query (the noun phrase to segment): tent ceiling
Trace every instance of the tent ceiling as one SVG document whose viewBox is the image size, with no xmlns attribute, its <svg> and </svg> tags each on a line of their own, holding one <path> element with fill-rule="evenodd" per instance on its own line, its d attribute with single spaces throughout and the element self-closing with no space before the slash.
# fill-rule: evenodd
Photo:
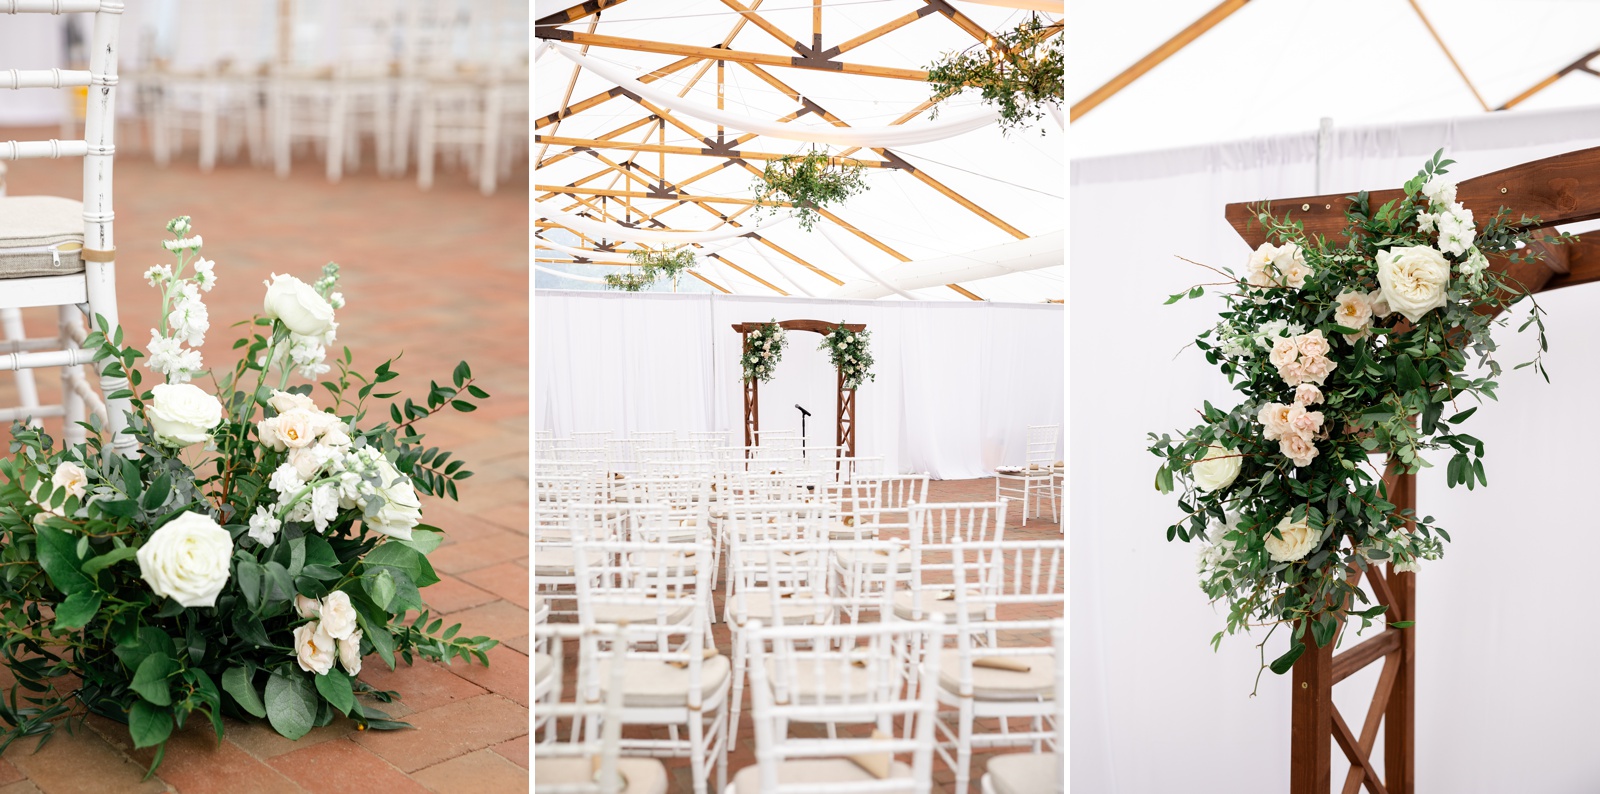
<svg viewBox="0 0 1600 794">
<path fill-rule="evenodd" d="M 1205 34 L 1072 124 L 1074 158 L 1314 130 L 1323 116 L 1342 126 L 1426 120 L 1485 112 L 1407 0 L 1349 0 L 1337 3 L 1308 3 L 1301 0 L 1252 0 Z M 1600 48 L 1600 3 L 1565 0 L 1415 0 L 1487 105 L 1498 108 Z M 1126 0 L 1116 3 L 1069 0 L 1074 25 L 1067 34 L 1068 104 L 1077 102 L 1217 6 L 1219 0 Z M 1600 77 L 1574 69 L 1508 111 L 1600 104 Z M 1587 63 L 1600 70 L 1600 56 Z"/>
<path fill-rule="evenodd" d="M 928 86 L 920 80 L 878 74 L 918 73 L 945 53 L 978 45 L 985 32 L 1015 26 L 1028 12 L 974 3 L 913 0 L 827 0 L 821 4 L 821 49 L 842 48 L 833 61 L 861 66 L 866 73 L 765 63 L 795 57 L 813 44 L 814 6 L 804 0 L 611 1 L 598 14 L 557 26 L 539 24 L 538 36 L 565 38 L 564 47 L 588 46 L 586 55 L 624 66 L 640 79 L 710 105 L 721 99 L 727 111 L 763 119 L 817 123 L 821 113 L 855 127 L 929 124 Z M 717 140 L 716 125 L 654 107 L 625 95 L 607 96 L 616 85 L 548 52 L 535 65 L 535 197 L 569 211 L 696 232 L 732 223 L 747 227 L 758 216 L 752 186 L 765 162 L 757 157 L 702 156 L 703 139 Z M 994 125 L 939 141 L 886 149 L 829 147 L 829 152 L 877 164 L 864 173 L 870 189 L 825 214 L 852 257 L 877 270 L 913 260 L 928 260 L 1058 231 L 1065 211 L 1062 130 L 1048 117 L 1041 124 L 1003 136 Z M 719 264 L 698 269 L 715 288 L 764 294 L 796 293 L 791 278 L 816 295 L 829 294 L 842 283 L 871 281 L 818 232 L 807 232 L 792 222 L 762 233 L 764 258 L 744 243 L 723 250 Z M 1063 297 L 1063 267 L 983 279 L 987 293 L 963 284 L 914 290 L 922 298 L 1038 301 Z M 773 156 L 803 153 L 809 144 L 729 129 L 723 139 L 743 138 L 734 150 Z M 539 249 L 538 258 L 548 267 L 591 276 L 616 269 L 571 264 L 566 253 Z M 984 108 L 970 91 L 939 105 L 939 121 Z M 539 220 L 539 233 L 565 245 L 591 249 L 595 243 Z M 755 63 L 704 58 L 712 47 L 753 54 Z M 535 285 L 568 288 L 579 286 L 541 272 Z M 555 12 L 539 3 L 540 23 Z M 663 192 L 674 198 L 643 197 Z"/>
</svg>

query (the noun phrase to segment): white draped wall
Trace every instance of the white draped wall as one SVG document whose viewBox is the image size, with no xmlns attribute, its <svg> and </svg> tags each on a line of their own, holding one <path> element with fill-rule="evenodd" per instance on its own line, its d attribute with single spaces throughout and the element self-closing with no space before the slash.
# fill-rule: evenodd
<svg viewBox="0 0 1600 794">
<path fill-rule="evenodd" d="M 733 430 L 741 428 L 740 336 L 731 329 L 735 323 L 804 319 L 867 324 L 878 377 L 857 391 L 857 455 L 884 457 L 889 472 L 927 472 L 940 480 L 988 476 L 996 465 L 1023 461 L 1027 425 L 1062 424 L 1064 319 L 1062 305 L 949 302 L 839 301 L 696 294 L 618 293 L 540 290 L 535 294 L 534 427 L 562 436 L 574 431 Z M 808 445 L 833 444 L 836 376 L 817 334 L 792 331 L 775 379 L 761 386 L 761 428 L 799 430 L 798 402 L 813 413 L 806 423 Z"/>
<path fill-rule="evenodd" d="M 1209 606 L 1195 581 L 1193 546 L 1166 542 L 1164 528 L 1180 515 L 1173 498 L 1156 493 L 1146 433 L 1190 427 L 1202 399 L 1229 406 L 1237 402 L 1224 379 L 1185 343 L 1214 320 L 1221 301 L 1211 298 L 1163 307 L 1165 296 L 1214 277 L 1173 257 L 1238 269 L 1249 250 L 1222 218 L 1225 202 L 1397 187 L 1438 147 L 1460 162 L 1454 175 L 1464 178 L 1556 153 L 1600 145 L 1600 109 L 1486 115 L 1436 123 L 1334 131 L 1318 187 L 1316 134 L 1072 162 L 1072 536 L 1072 790 L 1105 794 L 1281 792 L 1288 776 L 1289 680 L 1267 672 L 1258 697 L 1250 698 L 1262 634 L 1227 638 L 1217 654 L 1207 644 L 1226 614 Z M 1472 417 L 1470 432 L 1487 443 L 1489 489 L 1446 490 L 1441 466 L 1419 477 L 1419 511 L 1435 516 L 1454 538 L 1441 562 L 1426 563 L 1418 578 L 1417 769 L 1419 794 L 1600 791 L 1600 732 L 1592 718 L 1600 681 L 1587 670 L 1600 645 L 1583 608 L 1592 595 L 1592 561 L 1600 554 L 1593 495 L 1596 466 L 1588 433 L 1564 421 L 1600 389 L 1593 351 L 1600 340 L 1600 284 L 1539 296 L 1550 317 L 1549 386 L 1529 370 L 1505 373 L 1499 398 Z M 1361 724 L 1377 667 L 1335 688 L 1336 703 L 1353 727 Z M 1519 336 L 1503 331 L 1502 361 L 1508 368 L 1533 352 L 1533 338 Z M 1267 661 L 1287 650 L 1281 631 L 1266 647 Z M 1342 781 L 1342 754 L 1334 748 L 1336 781 Z"/>
</svg>

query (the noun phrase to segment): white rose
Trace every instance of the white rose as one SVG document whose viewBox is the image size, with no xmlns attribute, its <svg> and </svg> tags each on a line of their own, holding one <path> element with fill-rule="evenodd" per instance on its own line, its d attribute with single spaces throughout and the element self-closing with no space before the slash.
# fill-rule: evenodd
<svg viewBox="0 0 1600 794">
<path fill-rule="evenodd" d="M 1280 537 L 1270 534 L 1264 539 L 1264 545 L 1272 560 L 1278 562 L 1291 562 L 1303 559 L 1321 540 L 1321 533 L 1312 529 L 1307 521 L 1292 522 L 1286 517 L 1275 527 Z"/>
<path fill-rule="evenodd" d="M 365 522 L 368 527 L 382 534 L 406 540 L 411 539 L 413 529 L 421 520 L 421 505 L 412 483 L 397 471 L 387 459 L 379 457 L 376 464 L 380 481 L 378 492 L 385 500 L 385 505 L 373 515 L 366 518 Z"/>
<path fill-rule="evenodd" d="M 313 411 L 318 410 L 314 402 L 307 396 L 296 393 L 274 390 L 267 403 L 278 413 L 282 414 L 295 409 L 303 409 Z"/>
<path fill-rule="evenodd" d="M 1316 385 L 1305 383 L 1297 387 L 1294 398 L 1294 403 L 1299 405 L 1306 406 L 1318 404 L 1322 403 L 1324 398 L 1322 392 Z"/>
<path fill-rule="evenodd" d="M 351 677 L 360 674 L 362 658 L 360 651 L 362 635 L 361 630 L 354 630 L 349 637 L 338 640 L 338 650 L 339 664 Z"/>
<path fill-rule="evenodd" d="M 157 440 L 166 446 L 181 447 L 206 441 L 209 437 L 209 432 L 220 424 L 223 417 L 221 403 L 212 395 L 192 384 L 160 384 L 153 387 L 151 401 L 146 404 L 146 414 Z"/>
<path fill-rule="evenodd" d="M 170 597 L 185 607 L 211 607 L 228 580 L 230 573 L 229 565 L 233 549 L 231 535 L 209 516 L 188 511 L 157 529 L 135 553 L 142 577 L 156 595 Z"/>
<path fill-rule="evenodd" d="M 1264 427 L 1263 435 L 1268 440 L 1276 440 L 1291 432 L 1288 422 L 1288 417 L 1291 406 L 1273 403 L 1269 403 L 1263 406 L 1258 413 L 1258 420 Z"/>
<path fill-rule="evenodd" d="M 345 431 L 343 424 L 336 424 L 325 431 L 321 439 L 321 444 L 332 449 L 342 449 L 347 448 L 352 444 L 352 440 Z"/>
<path fill-rule="evenodd" d="M 1308 466 L 1319 453 L 1315 443 L 1310 439 L 1296 432 L 1289 432 L 1284 434 L 1279 438 L 1280 452 L 1292 461 L 1297 468 Z"/>
<path fill-rule="evenodd" d="M 320 615 L 322 629 L 331 637 L 341 640 L 346 639 L 357 630 L 357 614 L 347 593 L 343 591 L 335 591 L 322 600 Z"/>
<path fill-rule="evenodd" d="M 319 336 L 333 329 L 334 309 L 316 290 L 293 276 L 273 274 L 267 289 L 264 302 L 264 313 L 266 317 L 279 320 L 292 332 L 306 336 Z"/>
<path fill-rule="evenodd" d="M 326 458 L 318 455 L 314 448 L 307 447 L 291 450 L 287 458 L 288 463 L 295 469 L 301 480 L 310 481 L 321 470 Z"/>
<path fill-rule="evenodd" d="M 1380 288 L 1368 293 L 1368 302 L 1374 317 L 1380 319 L 1388 316 L 1392 311 Z"/>
<path fill-rule="evenodd" d="M 1218 491 L 1229 486 L 1241 471 L 1241 458 L 1238 449 L 1227 449 L 1211 444 L 1206 455 L 1190 467 L 1197 487 L 1204 491 L 1211 492 Z"/>
<path fill-rule="evenodd" d="M 52 477 L 52 484 L 54 488 L 65 488 L 68 494 L 81 499 L 86 495 L 87 481 L 86 473 L 83 468 L 72 462 L 62 462 L 56 469 Z"/>
<path fill-rule="evenodd" d="M 1339 325 L 1353 330 L 1357 333 L 1345 335 L 1347 341 L 1354 341 L 1362 336 L 1372 321 L 1373 312 L 1367 293 L 1359 292 L 1342 291 L 1336 298 L 1334 318 Z"/>
<path fill-rule="evenodd" d="M 320 616 L 321 612 L 321 602 L 317 599 L 310 598 L 304 595 L 296 594 L 294 601 L 297 614 L 302 618 L 312 618 Z"/>
<path fill-rule="evenodd" d="M 336 647 L 335 641 L 322 627 L 320 621 L 313 621 L 296 628 L 293 632 L 297 662 L 302 670 L 318 675 L 326 674 L 332 667 L 335 661 Z"/>
<path fill-rule="evenodd" d="M 303 448 L 312 444 L 324 428 L 324 422 L 316 416 L 318 412 L 302 409 L 293 409 L 276 417 L 276 423 L 273 427 L 278 442 L 291 449 Z"/>
<path fill-rule="evenodd" d="M 1427 312 L 1445 305 L 1450 272 L 1449 263 L 1441 252 L 1428 246 L 1412 246 L 1379 252 L 1376 257 L 1380 290 L 1387 307 L 1400 313 L 1413 323 L 1417 323 Z"/>
<path fill-rule="evenodd" d="M 1296 244 L 1291 242 L 1286 244 L 1278 249 L 1272 261 L 1273 266 L 1281 275 L 1283 283 L 1296 289 L 1303 288 L 1306 280 L 1313 272 L 1306 262 L 1302 249 Z"/>
</svg>

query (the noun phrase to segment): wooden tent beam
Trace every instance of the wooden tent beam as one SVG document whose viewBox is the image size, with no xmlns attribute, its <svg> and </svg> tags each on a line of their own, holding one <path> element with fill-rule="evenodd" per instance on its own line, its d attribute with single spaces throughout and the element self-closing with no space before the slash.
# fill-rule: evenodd
<svg viewBox="0 0 1600 794">
<path fill-rule="evenodd" d="M 653 144 L 599 139 L 544 135 L 535 135 L 535 143 L 570 147 L 576 150 L 597 149 L 618 149 L 642 153 L 659 153 L 679 155 L 712 157 L 723 159 L 777 160 L 796 156 L 789 154 L 740 150 L 721 150 L 704 147 Z M 883 161 L 833 157 L 830 162 L 837 165 L 877 168 L 896 168 L 895 164 Z"/>
<path fill-rule="evenodd" d="M 1408 0 L 1409 4 L 1447 59 L 1485 112 L 1489 112 L 1491 109 L 1433 25 L 1421 8 L 1417 0 Z"/>
<path fill-rule="evenodd" d="M 553 26 L 572 23 L 608 8 L 620 5 L 627 0 L 589 0 L 585 2 L 576 4 L 556 13 L 550 14 L 535 21 L 536 28 Z"/>
<path fill-rule="evenodd" d="M 558 111 L 554 114 L 557 118 L 554 123 L 555 127 L 552 132 L 558 131 L 561 115 L 566 113 L 581 69 L 577 64 L 572 64 L 570 77 L 564 90 Z M 591 18 L 588 30 L 589 33 L 594 33 L 601 16 L 597 11 Z M 542 160 L 548 147 L 541 146 L 537 154 L 533 159 L 535 163 Z M 586 54 L 588 49 L 584 47 L 582 51 Z"/>
<path fill-rule="evenodd" d="M 625 91 L 619 87 L 613 87 L 554 113 L 536 119 L 533 126 L 537 129 L 554 124 L 560 120 L 588 110 L 616 97 L 625 95 Z M 635 78 L 641 83 L 650 84 L 705 60 L 698 57 L 685 57 L 661 67 L 649 73 Z"/>
<path fill-rule="evenodd" d="M 739 197 L 727 197 L 685 194 L 678 192 L 643 192 L 631 190 L 617 190 L 597 188 L 547 185 L 536 185 L 534 189 L 569 195 L 579 195 L 602 196 L 616 198 L 668 200 L 678 202 L 692 202 L 710 204 L 758 205 L 792 207 L 790 202 L 761 202 L 755 199 Z"/>
<path fill-rule="evenodd" d="M 1251 0 L 1224 0 L 1209 12 L 1103 85 L 1070 107 L 1069 121 L 1075 121 L 1128 86 L 1247 4 Z"/>
<path fill-rule="evenodd" d="M 748 8 L 736 0 L 720 0 L 724 5 L 735 11 L 779 42 L 803 57 L 811 57 L 813 52 L 796 38 L 788 34 L 772 22 L 759 14 L 752 8 Z"/>
<path fill-rule="evenodd" d="M 820 53 L 821 57 L 832 58 L 878 39 L 891 32 L 936 12 L 934 4 L 930 3 L 921 8 L 891 20 Z"/>
<path fill-rule="evenodd" d="M 1574 71 L 1589 71 L 1586 64 L 1600 56 L 1600 50 L 1594 50 L 1586 54 L 1537 83 L 1497 108 L 1495 110 L 1508 110 L 1525 101 Z"/>
<path fill-rule="evenodd" d="M 724 60 L 734 62 L 803 69 L 925 82 L 927 77 L 926 71 L 920 70 L 840 62 L 815 58 L 794 57 L 670 43 L 598 34 L 591 34 L 554 28 L 536 30 L 536 36 L 545 39 L 634 51 Z"/>
</svg>

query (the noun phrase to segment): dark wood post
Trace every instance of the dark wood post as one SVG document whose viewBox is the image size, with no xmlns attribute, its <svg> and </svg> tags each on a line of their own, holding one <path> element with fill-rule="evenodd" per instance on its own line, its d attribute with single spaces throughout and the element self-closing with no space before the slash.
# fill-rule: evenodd
<svg viewBox="0 0 1600 794">
<path fill-rule="evenodd" d="M 1326 647 L 1317 647 L 1311 626 L 1306 626 L 1304 638 L 1306 650 L 1292 668 L 1291 777 L 1290 794 L 1329 794 L 1331 782 L 1331 755 L 1333 724 L 1332 679 L 1333 641 Z"/>
<path fill-rule="evenodd" d="M 758 389 L 759 381 L 755 378 L 747 378 L 743 381 L 744 391 L 744 446 L 749 447 L 756 445 L 756 434 L 759 428 L 759 414 L 758 405 L 759 393 Z M 749 331 L 742 332 L 741 359 L 747 349 Z"/>
<path fill-rule="evenodd" d="M 855 390 L 846 388 L 843 376 L 841 372 L 838 376 L 838 389 L 836 405 L 836 445 L 843 450 L 842 454 L 847 457 L 854 457 L 856 448 L 855 433 Z"/>
<path fill-rule="evenodd" d="M 1416 629 L 1414 625 L 1401 629 L 1387 629 L 1400 632 L 1399 670 L 1385 716 L 1385 781 L 1387 791 L 1393 794 L 1413 794 L 1415 786 L 1415 678 Z M 1416 573 L 1396 573 L 1391 564 L 1386 566 L 1387 578 L 1399 614 L 1406 621 L 1416 621 Z M 1394 478 L 1389 500 L 1402 509 L 1416 509 L 1415 475 L 1401 474 Z"/>
</svg>

